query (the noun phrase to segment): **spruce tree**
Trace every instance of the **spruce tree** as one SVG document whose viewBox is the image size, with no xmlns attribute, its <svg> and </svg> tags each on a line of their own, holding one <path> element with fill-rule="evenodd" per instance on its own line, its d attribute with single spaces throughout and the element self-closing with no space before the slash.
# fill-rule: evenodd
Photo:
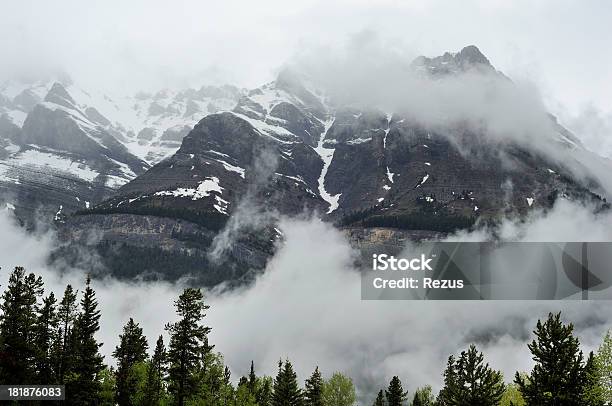
<svg viewBox="0 0 612 406">
<path fill-rule="evenodd" d="M 209 346 L 207 336 L 211 329 L 200 324 L 205 315 L 205 311 L 210 307 L 203 303 L 203 295 L 199 289 L 188 288 L 183 292 L 175 303 L 177 313 L 179 317 L 179 321 L 165 326 L 170 336 L 170 340 L 168 352 L 169 370 L 169 389 L 178 405 L 183 406 L 187 400 L 197 392 L 196 374 L 201 365 L 201 361 L 207 353 L 211 352 L 212 346 Z"/>
<path fill-rule="evenodd" d="M 322 376 L 317 366 L 312 374 L 305 382 L 305 389 L 304 393 L 305 403 L 306 406 L 323 406 L 323 381 Z"/>
<path fill-rule="evenodd" d="M 250 393 L 254 396 L 256 395 L 257 375 L 256 377 L 254 366 L 254 362 L 252 359 L 247 385 L 248 389 Z"/>
<path fill-rule="evenodd" d="M 290 361 L 286 360 L 285 362 L 279 361 L 279 370 L 276 378 L 274 382 L 274 391 L 272 399 L 272 406 L 303 406 L 303 395 L 301 390 L 298 385 L 297 376 Z"/>
<path fill-rule="evenodd" d="M 53 358 L 53 342 L 55 338 L 58 324 L 56 310 L 56 300 L 54 294 L 50 293 L 44 300 L 38 314 L 34 336 L 35 343 L 37 351 L 35 366 L 37 371 L 37 383 L 42 384 L 52 384 L 57 383 Z"/>
<path fill-rule="evenodd" d="M 91 280 L 88 275 L 83 296 L 81 300 L 81 311 L 76 320 L 73 331 L 75 346 L 75 360 L 73 374 L 67 382 L 66 392 L 73 404 L 82 405 L 96 405 L 102 388 L 100 375 L 104 368 L 103 359 L 99 352 L 100 345 L 94 336 L 100 328 L 99 324 L 100 312 L 94 290 L 91 286 Z"/>
<path fill-rule="evenodd" d="M 120 342 L 113 353 L 117 361 L 116 382 L 116 394 L 115 401 L 120 406 L 128 406 L 133 404 L 133 397 L 138 387 L 138 382 L 132 370 L 135 364 L 146 361 L 147 356 L 147 352 L 148 345 L 143 333 L 142 329 L 131 317 L 123 329 L 123 334 L 120 335 Z"/>
<path fill-rule="evenodd" d="M 443 405 L 464 406 L 478 405 L 481 406 L 491 406 L 498 405 L 504 393 L 505 389 L 501 372 L 493 370 L 484 361 L 484 355 L 478 351 L 474 345 L 471 345 L 467 351 L 463 351 L 457 360 L 452 356 L 448 359 L 447 367 L 444 373 L 444 386 L 440 393 L 440 400 Z"/>
<path fill-rule="evenodd" d="M 156 347 L 149 363 L 147 374 L 147 382 L 145 389 L 144 401 L 145 405 L 158 405 L 165 396 L 165 390 L 164 383 L 167 371 L 166 358 L 166 349 L 163 341 L 163 337 L 160 335 L 156 343 Z"/>
<path fill-rule="evenodd" d="M 388 406 L 401 406 L 403 402 L 407 399 L 407 392 L 404 392 L 400 379 L 395 375 L 391 380 L 388 388 L 386 392 L 386 400 Z"/>
<path fill-rule="evenodd" d="M 580 351 L 578 338 L 574 337 L 572 324 L 564 325 L 560 318 L 560 312 L 554 315 L 550 313 L 545 323 L 538 321 L 534 333 L 537 337 L 528 346 L 536 363 L 531 373 L 526 379 L 517 373 L 515 379 L 520 391 L 528 406 L 559 406 L 580 405 L 587 382 L 585 365 L 582 352 Z"/>
<path fill-rule="evenodd" d="M 11 384 L 29 384 L 36 382 L 35 363 L 38 353 L 35 340 L 35 335 L 38 307 L 38 300 L 43 291 L 42 279 L 32 274 L 26 275 L 25 268 L 17 267 L 10 275 L 7 287 L 2 296 L 2 301 L 0 305 L 0 358 L 0 382 Z"/>
<path fill-rule="evenodd" d="M 59 384 L 64 384 L 66 376 L 70 374 L 74 365 L 74 334 L 73 336 L 74 325 L 77 315 L 77 294 L 70 284 L 66 286 L 62 299 L 59 304 L 58 311 L 58 321 L 59 327 L 53 347 L 53 360 Z"/>
<path fill-rule="evenodd" d="M 383 391 L 384 390 L 380 390 L 373 404 L 373 406 L 385 406 L 385 399 Z"/>
</svg>

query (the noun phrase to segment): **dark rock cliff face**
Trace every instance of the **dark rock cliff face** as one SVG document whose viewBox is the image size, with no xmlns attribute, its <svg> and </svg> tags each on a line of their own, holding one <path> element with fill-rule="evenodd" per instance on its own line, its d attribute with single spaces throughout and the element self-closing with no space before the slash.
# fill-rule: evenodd
<svg viewBox="0 0 612 406">
<path fill-rule="evenodd" d="M 28 223 L 40 216 L 44 219 L 63 219 L 64 215 L 91 207 L 111 196 L 118 186 L 138 175 L 144 173 L 149 165 L 133 155 L 114 137 L 103 129 L 104 117 L 90 108 L 87 113 L 78 106 L 62 85 L 56 83 L 51 88 L 43 101 L 38 100 L 32 105 L 28 105 L 29 111 L 21 129 L 6 119 L 0 118 L 0 135 L 5 139 L 0 159 L 0 192 L 2 199 L 13 207 L 18 217 Z"/>
<path fill-rule="evenodd" d="M 96 246 L 107 269 L 119 276 L 130 278 L 141 274 L 170 279 L 197 274 L 201 284 L 212 285 L 231 280 L 244 280 L 263 269 L 281 235 L 274 227 L 273 216 L 261 216 L 262 212 L 286 215 L 314 212 L 345 230 L 348 239 L 363 252 L 389 247 L 396 249 L 410 239 L 436 239 L 456 230 L 471 227 L 477 221 L 494 221 L 508 212 L 521 216 L 534 209 L 551 207 L 557 198 L 588 200 L 603 207 L 607 204 L 595 192 L 597 185 L 577 181 L 566 167 L 533 149 L 510 142 L 499 142 L 466 128 L 431 129 L 417 123 L 406 113 L 388 112 L 335 105 L 307 85 L 294 73 L 283 71 L 277 80 L 252 91 L 240 99 L 234 110 L 205 116 L 183 139 L 177 152 L 123 186 L 109 199 L 66 220 L 60 227 L 64 240 L 84 243 L 87 232 L 96 229 Z M 470 69 L 498 74 L 476 47 L 467 47 L 460 52 L 435 58 L 419 58 L 413 64 L 414 68 L 429 75 L 455 74 Z M 229 254 L 219 262 L 211 262 L 210 253 L 217 237 L 228 230 L 238 231 L 230 241 Z M 580 148 L 568 131 L 557 125 L 558 135 L 549 142 Z M 256 224 L 260 216 L 265 224 Z"/>
<path fill-rule="evenodd" d="M 251 270 L 262 269 L 273 250 L 277 236 L 272 230 L 266 229 L 256 239 L 246 233 L 240 239 L 235 241 L 231 249 L 222 260 L 211 260 L 208 254 L 208 247 L 217 233 L 207 227 L 190 222 L 161 216 L 124 214 L 107 214 L 71 217 L 67 226 L 60 227 L 59 238 L 72 243 L 63 247 L 54 254 L 54 259 L 60 266 L 67 261 L 92 270 L 101 276 L 109 274 L 119 278 L 137 278 L 174 280 L 185 277 L 189 278 L 197 285 L 213 286 L 225 282 L 230 283 L 250 280 L 254 275 Z"/>
</svg>

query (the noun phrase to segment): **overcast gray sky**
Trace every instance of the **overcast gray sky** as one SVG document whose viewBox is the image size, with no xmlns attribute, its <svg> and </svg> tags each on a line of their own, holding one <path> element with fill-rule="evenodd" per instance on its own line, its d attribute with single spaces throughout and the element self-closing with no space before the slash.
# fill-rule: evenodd
<svg viewBox="0 0 612 406">
<path fill-rule="evenodd" d="M 609 50 L 610 22 L 612 18 L 612 2 L 601 0 L 523 0 L 405 1 L 383 0 L 323 1 L 319 0 L 287 1 L 130 1 L 107 1 L 103 2 L 18 0 L 3 2 L 3 22 L 0 26 L 0 77 L 7 78 L 52 69 L 68 71 L 75 80 L 87 86 L 95 85 L 113 89 L 135 89 L 229 81 L 248 87 L 254 87 L 272 78 L 276 69 L 299 51 L 312 46 L 341 44 L 364 30 L 374 33 L 394 47 L 405 48 L 409 53 L 435 55 L 471 44 L 476 44 L 497 68 L 514 77 L 528 77 L 537 82 L 550 105 L 558 103 L 574 112 L 590 104 L 604 111 L 612 111 L 612 54 Z"/>
</svg>

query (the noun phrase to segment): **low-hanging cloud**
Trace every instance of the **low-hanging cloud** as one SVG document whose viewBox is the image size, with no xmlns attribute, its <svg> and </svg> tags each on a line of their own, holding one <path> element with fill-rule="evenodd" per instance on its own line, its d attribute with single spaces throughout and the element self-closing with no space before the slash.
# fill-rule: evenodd
<svg viewBox="0 0 612 406">
<path fill-rule="evenodd" d="M 442 372 L 448 355 L 458 352 L 474 341 L 483 350 L 492 366 L 502 370 L 508 382 L 516 370 L 530 370 L 532 363 L 526 344 L 537 319 L 545 317 L 548 312 L 563 310 L 565 318 L 575 323 L 585 349 L 596 349 L 604 331 L 612 322 L 608 305 L 602 302 L 488 302 L 485 307 L 482 302 L 361 301 L 360 274 L 354 267 L 357 252 L 349 245 L 343 232 L 317 219 L 283 219 L 280 224 L 285 236 L 284 241 L 262 275 L 250 286 L 231 291 L 208 292 L 207 299 L 211 307 L 205 322 L 212 326 L 211 341 L 222 352 L 236 379 L 247 372 L 252 359 L 258 372 L 274 376 L 279 358 L 288 358 L 294 362 L 300 380 L 306 379 L 317 364 L 327 376 L 337 370 L 351 375 L 358 388 L 360 401 L 367 402 L 394 375 L 399 375 L 408 391 L 429 383 L 438 389 L 442 383 Z M 104 343 L 102 349 L 108 363 L 121 328 L 130 316 L 141 323 L 150 343 L 160 334 L 165 323 L 174 319 L 172 302 L 184 286 L 159 282 L 123 282 L 107 279 L 93 281 L 102 310 L 100 338 Z M 504 238 L 527 240 L 568 240 L 585 237 L 582 233 L 589 228 L 595 240 L 611 240 L 610 216 L 594 216 L 589 209 L 570 202 L 562 202 L 551 210 L 520 222 L 506 220 L 502 224 Z M 4 265 L 2 281 L 4 286 L 9 267 L 20 264 L 45 278 L 46 286 L 60 294 L 67 282 L 82 286 L 86 270 L 76 270 L 61 277 L 46 265 L 45 260 L 54 243 L 54 234 L 35 235 L 27 234 L 15 225 L 4 211 L 0 216 L 2 226 L 0 256 Z M 459 234 L 454 237 L 462 240 L 491 237 L 489 230 L 481 230 L 478 235 Z M 584 228 L 574 228 L 580 222 Z"/>
<path fill-rule="evenodd" d="M 413 65 L 416 53 L 408 51 L 405 44 L 385 40 L 374 31 L 364 31 L 349 38 L 343 46 L 305 47 L 287 65 L 299 73 L 315 88 L 323 89 L 335 105 L 380 110 L 389 113 L 396 113 L 428 129 L 446 136 L 457 145 L 460 152 L 468 153 L 481 144 L 497 146 L 515 145 L 539 155 L 547 157 L 548 161 L 567 169 L 577 178 L 587 182 L 594 179 L 601 187 L 596 192 L 612 197 L 612 180 L 607 175 L 612 168 L 612 162 L 585 149 L 578 138 L 566 132 L 549 112 L 537 85 L 523 78 L 512 80 L 492 67 L 473 66 L 448 74 L 428 75 L 420 68 Z M 587 133 L 584 138 L 589 145 L 610 145 L 611 136 L 601 115 L 588 126 L 583 119 L 572 127 Z M 473 136 L 465 149 L 465 132 Z"/>
<path fill-rule="evenodd" d="M 357 253 L 349 246 L 343 233 L 318 220 L 285 220 L 280 223 L 287 240 L 265 272 L 252 287 L 212 298 L 211 322 L 217 326 L 212 339 L 225 349 L 226 359 L 237 372 L 245 374 L 252 358 L 265 373 L 274 374 L 277 359 L 287 357 L 295 362 L 300 378 L 304 380 L 317 364 L 326 373 L 338 370 L 351 375 L 359 389 L 361 400 L 368 400 L 394 375 L 400 375 L 406 388 L 413 390 L 420 385 L 431 384 L 438 389 L 442 383 L 442 372 L 447 356 L 477 342 L 493 366 L 502 370 L 509 382 L 514 371 L 530 370 L 532 363 L 526 344 L 537 319 L 545 316 L 550 311 L 563 310 L 567 318 L 577 323 L 585 347 L 590 349 L 597 345 L 603 331 L 610 323 L 607 306 L 602 303 L 538 302 L 490 302 L 485 306 L 480 302 L 417 302 L 361 301 L 360 277 L 353 264 Z M 519 224 L 506 220 L 501 227 L 514 227 L 516 232 L 504 234 L 510 239 L 529 240 L 535 235 L 547 241 L 576 238 L 583 229 L 572 230 L 575 221 L 586 221 L 599 232 L 594 238 L 609 240 L 612 236 L 609 228 L 597 226 L 599 219 L 590 214 L 589 210 L 577 204 L 563 203 L 548 213 Z M 564 216 L 570 213 L 579 216 L 573 220 Z M 490 236 L 486 230 L 480 232 L 480 237 Z M 466 240 L 475 237 L 463 235 Z"/>
<path fill-rule="evenodd" d="M 288 66 L 301 72 L 317 86 L 329 93 L 330 99 L 339 105 L 350 105 L 363 108 L 376 108 L 393 113 L 404 114 L 429 128 L 453 128 L 459 125 L 468 125 L 480 133 L 484 133 L 493 140 L 511 140 L 532 141 L 534 134 L 539 134 L 540 138 L 553 130 L 552 125 L 537 89 L 533 83 L 510 80 L 502 74 L 492 69 L 468 69 L 454 74 L 430 76 L 411 65 L 417 54 L 406 49 L 403 44 L 396 44 L 384 40 L 374 32 L 365 31 L 350 38 L 343 47 L 327 48 L 308 48 L 301 51 Z"/>
</svg>

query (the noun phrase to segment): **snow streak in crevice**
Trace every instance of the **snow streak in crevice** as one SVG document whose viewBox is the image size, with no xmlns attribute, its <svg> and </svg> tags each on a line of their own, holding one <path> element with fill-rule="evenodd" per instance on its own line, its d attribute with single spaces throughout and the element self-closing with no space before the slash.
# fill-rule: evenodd
<svg viewBox="0 0 612 406">
<path fill-rule="evenodd" d="M 328 131 L 331 127 L 335 119 L 332 116 L 325 124 L 325 128 L 321 135 L 319 142 L 315 150 L 320 156 L 322 159 L 324 164 L 318 181 L 318 188 L 320 196 L 329 204 L 328 215 L 337 209 L 339 204 L 340 193 L 333 196 L 328 193 L 325 188 L 325 178 L 334 155 L 335 148 L 324 148 L 324 141 Z"/>
</svg>

